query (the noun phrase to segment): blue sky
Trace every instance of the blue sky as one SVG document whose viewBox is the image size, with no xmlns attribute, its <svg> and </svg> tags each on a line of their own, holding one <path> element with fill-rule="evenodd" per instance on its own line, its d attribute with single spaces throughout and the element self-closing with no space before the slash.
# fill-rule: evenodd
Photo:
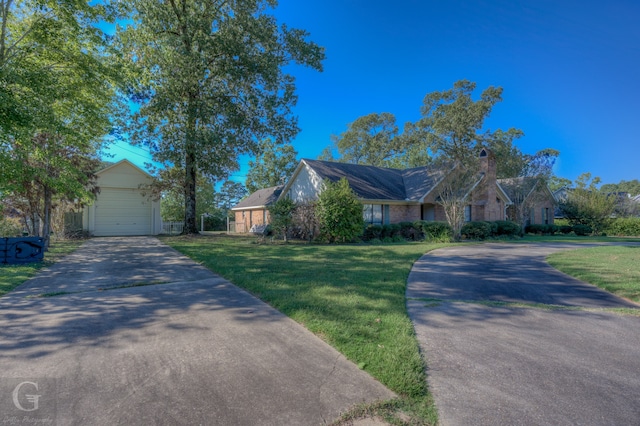
<svg viewBox="0 0 640 426">
<path fill-rule="evenodd" d="M 467 79 L 478 83 L 477 94 L 490 85 L 503 87 L 503 101 L 495 107 L 485 126 L 490 129 L 517 127 L 526 135 L 516 143 L 523 152 L 532 153 L 544 148 L 556 148 L 561 154 L 555 171 L 557 175 L 573 180 L 582 172 L 590 172 L 607 184 L 640 178 L 640 140 L 638 133 L 640 118 L 640 3 L 636 0 L 581 1 L 459 0 L 435 1 L 401 0 L 393 1 L 363 0 L 281 0 L 275 14 L 282 23 L 310 31 L 312 40 L 326 48 L 325 70 L 321 73 L 294 66 L 290 71 L 296 76 L 299 100 L 295 109 L 301 131 L 293 142 L 300 158 L 316 158 L 330 142 L 330 135 L 342 133 L 348 124 L 361 116 L 374 112 L 395 113 L 400 128 L 405 122 L 418 120 L 423 97 L 433 91 L 450 89 L 456 80 Z M 131 160 L 140 163 L 145 153 L 122 151 Z M 232 179 L 243 182 L 247 171 L 244 166 Z"/>
</svg>

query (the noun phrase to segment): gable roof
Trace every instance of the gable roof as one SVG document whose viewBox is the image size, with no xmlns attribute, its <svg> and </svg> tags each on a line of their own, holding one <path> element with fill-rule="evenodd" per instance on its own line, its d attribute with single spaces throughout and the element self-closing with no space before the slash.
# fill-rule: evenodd
<svg viewBox="0 0 640 426">
<path fill-rule="evenodd" d="M 303 159 L 302 162 L 306 164 L 323 180 L 329 180 L 333 182 L 338 182 L 343 177 L 347 179 L 352 190 L 357 194 L 359 198 L 368 199 L 405 200 L 405 189 L 401 171 L 396 169 L 354 164 L 333 162 L 318 160 Z"/>
<path fill-rule="evenodd" d="M 532 176 L 528 177 L 505 178 L 496 180 L 498 185 L 511 200 L 518 200 L 521 196 L 521 194 L 525 194 L 523 198 L 527 198 L 532 193 L 533 193 L 537 185 L 541 182 L 539 178 L 538 178 Z M 555 202 L 557 196 L 549 189 L 547 185 L 544 186 Z"/>
<path fill-rule="evenodd" d="M 119 161 L 114 163 L 105 163 L 107 166 L 101 169 L 96 172 L 97 176 L 122 165 L 127 165 L 148 177 L 152 177 L 152 175 L 146 171 L 134 164 L 130 161 L 126 159 L 123 159 Z"/>
<path fill-rule="evenodd" d="M 333 182 L 346 178 L 350 186 L 359 198 L 369 200 L 408 201 L 420 202 L 441 181 L 448 171 L 447 167 L 429 167 L 425 166 L 403 170 L 397 169 L 355 164 L 332 162 L 320 160 L 303 159 L 299 167 L 305 164 L 310 168 L 323 180 L 327 179 Z"/>
<path fill-rule="evenodd" d="M 237 210 L 255 208 L 264 208 L 277 201 L 280 194 L 282 192 L 283 186 L 277 186 L 269 188 L 261 189 L 251 194 L 246 198 L 241 201 L 230 210 Z"/>
</svg>

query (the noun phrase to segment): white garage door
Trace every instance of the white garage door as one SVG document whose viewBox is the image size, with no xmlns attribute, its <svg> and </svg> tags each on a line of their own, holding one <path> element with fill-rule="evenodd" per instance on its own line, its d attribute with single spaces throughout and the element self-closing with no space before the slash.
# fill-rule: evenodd
<svg viewBox="0 0 640 426">
<path fill-rule="evenodd" d="M 126 189 L 102 188 L 95 205 L 95 228 L 94 235 L 101 236 L 150 235 L 152 228 L 152 204 L 138 189 Z"/>
</svg>

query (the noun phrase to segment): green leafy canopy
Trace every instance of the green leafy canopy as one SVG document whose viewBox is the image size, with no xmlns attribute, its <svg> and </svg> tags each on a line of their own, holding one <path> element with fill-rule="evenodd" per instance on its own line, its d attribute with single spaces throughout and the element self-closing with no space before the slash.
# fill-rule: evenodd
<svg viewBox="0 0 640 426">
<path fill-rule="evenodd" d="M 183 167 L 186 174 L 185 187 L 186 233 L 195 232 L 196 171 L 220 179 L 238 168 L 238 155 L 256 152 L 260 140 L 271 136 L 278 144 L 290 140 L 298 131 L 292 108 L 296 102 L 294 77 L 284 72 L 285 65 L 294 63 L 322 70 L 323 48 L 307 40 L 308 33 L 279 24 L 267 11 L 277 5 L 275 1 L 251 0 L 208 1 L 204 0 L 170 0 L 164 3 L 153 0 L 134 0 L 130 2 L 132 23 L 119 31 L 119 42 L 123 50 L 130 53 L 123 64 L 133 77 L 129 92 L 140 107 L 129 128 L 133 142 L 151 145 L 156 161 Z"/>
</svg>

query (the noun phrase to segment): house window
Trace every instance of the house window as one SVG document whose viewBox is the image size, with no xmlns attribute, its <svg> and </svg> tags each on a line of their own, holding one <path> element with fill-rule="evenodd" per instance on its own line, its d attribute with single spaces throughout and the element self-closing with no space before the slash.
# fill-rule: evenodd
<svg viewBox="0 0 640 426">
<path fill-rule="evenodd" d="M 532 207 L 532 209 L 530 209 L 528 221 L 530 225 L 536 224 L 535 223 L 535 211 Z"/>
<path fill-rule="evenodd" d="M 363 204 L 363 216 L 365 224 L 372 224 L 383 225 L 383 205 L 377 204 Z"/>
<path fill-rule="evenodd" d="M 433 205 L 424 205 L 423 203 L 422 208 L 422 220 L 429 221 L 435 221 L 435 206 Z"/>
<path fill-rule="evenodd" d="M 466 205 L 464 209 L 464 218 L 465 222 L 470 222 L 472 219 L 472 209 L 471 211 L 472 206 L 470 205 Z"/>
<path fill-rule="evenodd" d="M 541 212 L 542 216 L 542 223 L 545 224 L 549 224 L 549 208 L 542 208 Z"/>
</svg>

